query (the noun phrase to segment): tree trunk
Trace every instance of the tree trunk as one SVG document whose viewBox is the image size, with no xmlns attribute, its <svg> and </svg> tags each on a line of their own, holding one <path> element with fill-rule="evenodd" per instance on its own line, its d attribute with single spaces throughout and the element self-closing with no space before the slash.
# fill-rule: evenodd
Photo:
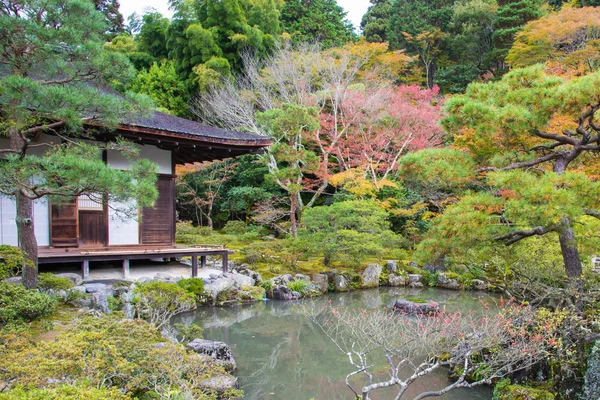
<svg viewBox="0 0 600 400">
<path fill-rule="evenodd" d="M 290 218 L 291 226 L 290 230 L 293 237 L 297 239 L 297 223 L 296 219 L 297 199 L 297 194 L 293 192 L 290 196 L 291 203 L 290 208 Z"/>
<path fill-rule="evenodd" d="M 15 193 L 16 211 L 16 224 L 18 232 L 18 240 L 20 248 L 26 258 L 32 261 L 34 267 L 23 265 L 22 277 L 23 285 L 29 289 L 36 287 L 37 282 L 38 249 L 37 242 L 35 235 L 33 219 L 33 201 L 19 192 Z M 10 148 L 19 154 L 24 158 L 27 147 L 27 141 L 19 133 L 16 129 L 10 129 Z M 29 186 L 29 182 L 25 182 L 25 186 Z"/>
<path fill-rule="evenodd" d="M 434 86 L 435 82 L 435 76 L 437 68 L 437 64 L 435 60 L 425 64 L 426 68 L 426 75 L 427 85 L 428 89 L 432 89 Z"/>
<path fill-rule="evenodd" d="M 583 292 L 582 270 L 582 266 L 572 225 L 572 221 L 568 217 L 564 217 L 561 222 L 561 227 L 558 233 L 560 245 L 567 277 L 571 288 L 579 292 Z M 570 161 L 571 160 L 565 158 L 563 159 L 558 159 L 555 164 L 553 169 L 555 173 L 560 174 L 564 173 Z"/>
</svg>

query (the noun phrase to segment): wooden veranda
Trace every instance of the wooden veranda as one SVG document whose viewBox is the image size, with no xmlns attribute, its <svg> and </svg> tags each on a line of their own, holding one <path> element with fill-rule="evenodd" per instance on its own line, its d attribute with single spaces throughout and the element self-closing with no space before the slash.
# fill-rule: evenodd
<svg viewBox="0 0 600 400">
<path fill-rule="evenodd" d="M 122 261 L 123 277 L 128 279 L 130 268 L 130 260 L 146 260 L 159 258 L 168 259 L 186 257 L 191 257 L 192 277 L 198 277 L 199 263 L 201 268 L 206 267 L 207 256 L 222 256 L 222 272 L 228 272 L 228 256 L 235 252 L 220 246 L 198 245 L 189 247 L 167 246 L 116 246 L 92 248 L 85 247 L 79 248 L 39 248 L 38 264 L 81 263 L 82 276 L 84 280 L 89 278 L 90 262 L 99 261 Z"/>
</svg>

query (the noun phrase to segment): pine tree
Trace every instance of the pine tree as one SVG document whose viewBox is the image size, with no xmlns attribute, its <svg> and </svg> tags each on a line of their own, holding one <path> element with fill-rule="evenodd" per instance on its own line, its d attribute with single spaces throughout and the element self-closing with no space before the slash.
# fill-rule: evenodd
<svg viewBox="0 0 600 400">
<path fill-rule="evenodd" d="M 361 22 L 361 28 L 364 36 L 367 42 L 372 42 L 381 43 L 387 41 L 387 34 L 392 5 L 392 0 L 370 0 L 371 5 L 363 16 Z"/>
</svg>

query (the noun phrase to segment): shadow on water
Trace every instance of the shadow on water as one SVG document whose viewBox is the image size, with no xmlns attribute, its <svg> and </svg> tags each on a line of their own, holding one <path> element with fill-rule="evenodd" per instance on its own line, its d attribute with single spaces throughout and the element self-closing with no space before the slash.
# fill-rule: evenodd
<svg viewBox="0 0 600 400">
<path fill-rule="evenodd" d="M 230 345 L 238 366 L 236 374 L 245 393 L 245 399 L 256 400 L 270 399 L 307 400 L 313 398 L 317 400 L 351 399 L 352 394 L 344 383 L 345 377 L 352 369 L 346 358 L 315 325 L 306 320 L 293 302 L 269 301 L 235 308 L 202 308 L 192 313 L 183 314 L 175 318 L 173 323 L 196 324 L 204 328 L 204 338 L 223 341 Z M 331 301 L 335 307 L 365 308 L 391 307 L 396 299 L 408 296 L 437 301 L 449 311 L 454 311 L 482 313 L 485 309 L 481 302 L 493 302 L 495 298 L 485 293 L 451 291 L 435 289 L 380 288 L 346 293 L 337 293 L 309 301 L 322 302 Z M 445 370 L 440 370 L 413 383 L 403 398 L 411 399 L 422 391 L 442 388 L 448 384 Z M 490 388 L 453 390 L 440 398 L 446 400 L 491 399 Z M 375 400 L 394 399 L 393 391 L 375 391 L 371 397 Z M 386 376 L 385 365 L 376 362 L 376 375 Z M 362 383 L 358 377 L 354 381 L 359 388 Z"/>
</svg>

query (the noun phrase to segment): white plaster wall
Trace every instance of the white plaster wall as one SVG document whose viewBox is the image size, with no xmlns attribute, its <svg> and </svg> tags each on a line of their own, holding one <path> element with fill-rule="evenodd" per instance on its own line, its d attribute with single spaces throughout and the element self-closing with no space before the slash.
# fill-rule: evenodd
<svg viewBox="0 0 600 400">
<path fill-rule="evenodd" d="M 15 220 L 16 218 L 16 206 L 14 200 L 8 198 L 3 195 L 0 199 L 0 238 L 1 244 L 14 246 L 18 246 L 18 234 Z"/>
<path fill-rule="evenodd" d="M 34 200 L 34 229 L 38 245 L 39 246 L 50 246 L 50 213 L 48 201 L 46 198 Z"/>
<path fill-rule="evenodd" d="M 171 158 L 172 156 L 171 151 L 159 149 L 158 147 L 148 145 L 144 146 L 136 144 L 135 145 L 140 151 L 138 157 L 148 159 L 158 165 L 158 172 L 161 174 L 173 174 Z M 131 164 L 127 158 L 123 156 L 123 154 L 117 151 L 109 150 L 107 156 L 108 164 L 115 169 L 119 169 L 126 170 L 131 168 Z"/>
<path fill-rule="evenodd" d="M 108 223 L 109 227 L 109 245 L 120 245 L 139 244 L 139 226 L 137 217 L 129 218 L 122 218 L 115 209 L 123 206 L 123 204 L 115 203 L 109 203 L 109 219 Z M 132 202 L 130 206 L 134 206 L 136 202 Z"/>
</svg>

